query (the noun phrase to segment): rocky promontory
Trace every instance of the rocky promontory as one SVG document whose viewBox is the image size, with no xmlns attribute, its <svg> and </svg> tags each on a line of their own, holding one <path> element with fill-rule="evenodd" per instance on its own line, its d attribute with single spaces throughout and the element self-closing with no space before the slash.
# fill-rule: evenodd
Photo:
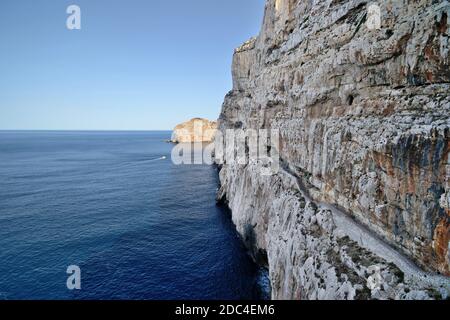
<svg viewBox="0 0 450 320">
<path fill-rule="evenodd" d="M 183 123 L 176 126 L 174 130 L 172 135 L 171 142 L 178 143 L 213 142 L 217 129 L 217 122 L 201 118 L 195 118 Z"/>
</svg>

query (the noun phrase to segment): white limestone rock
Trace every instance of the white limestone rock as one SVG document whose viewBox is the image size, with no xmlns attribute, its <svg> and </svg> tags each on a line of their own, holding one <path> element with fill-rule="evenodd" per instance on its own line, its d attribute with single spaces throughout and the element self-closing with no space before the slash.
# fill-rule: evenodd
<svg viewBox="0 0 450 320">
<path fill-rule="evenodd" d="M 380 30 L 368 30 L 365 24 L 367 0 L 332 1 L 267 0 L 263 25 L 260 34 L 235 51 L 233 62 L 233 90 L 226 96 L 219 122 L 219 131 L 237 127 L 252 129 L 280 129 L 280 155 L 285 165 L 279 173 L 272 176 L 262 176 L 254 165 L 224 164 L 219 175 L 222 184 L 218 197 L 230 206 L 234 223 L 257 261 L 269 268 L 273 299 L 434 299 L 447 297 L 450 290 L 450 278 L 435 273 L 450 275 L 449 262 L 450 212 L 446 201 L 449 193 L 450 111 L 450 74 L 448 42 L 448 2 L 427 0 L 414 1 L 380 1 L 382 26 Z M 330 210 L 329 205 L 340 207 L 340 212 Z"/>
</svg>

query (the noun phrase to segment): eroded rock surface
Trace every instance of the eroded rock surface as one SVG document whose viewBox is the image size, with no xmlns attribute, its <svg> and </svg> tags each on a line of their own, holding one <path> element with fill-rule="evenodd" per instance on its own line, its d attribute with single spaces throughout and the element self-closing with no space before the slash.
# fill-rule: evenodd
<svg viewBox="0 0 450 320">
<path fill-rule="evenodd" d="M 381 29 L 370 30 L 366 24 L 368 0 L 323 0 L 319 1 L 267 0 L 261 33 L 235 51 L 233 65 L 233 90 L 226 96 L 219 122 L 219 129 L 280 129 L 282 170 L 274 176 L 261 176 L 255 164 L 243 165 L 225 164 L 220 171 L 222 186 L 218 197 L 227 201 L 233 213 L 233 220 L 257 260 L 269 267 L 274 299 L 432 299 L 448 297 L 450 268 L 450 97 L 449 22 L 450 6 L 448 1 L 419 0 L 414 2 L 405 0 L 370 2 L 378 4 L 381 10 Z M 381 243 L 388 243 L 400 257 L 383 250 L 373 239 L 366 245 L 363 240 L 350 238 L 347 233 L 356 234 L 337 226 L 336 217 L 327 205 L 337 206 L 343 214 L 354 219 L 368 235 L 374 233 Z"/>
</svg>

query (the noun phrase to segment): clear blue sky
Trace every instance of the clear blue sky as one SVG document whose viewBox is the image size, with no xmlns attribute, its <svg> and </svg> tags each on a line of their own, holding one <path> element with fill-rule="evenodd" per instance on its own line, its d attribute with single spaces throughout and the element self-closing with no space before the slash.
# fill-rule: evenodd
<svg viewBox="0 0 450 320">
<path fill-rule="evenodd" d="M 233 49 L 259 32 L 265 0 L 33 0 L 0 0 L 0 130 L 162 130 L 171 129 L 178 123 L 193 117 L 217 118 L 224 96 L 231 88 L 231 62 Z M 66 8 L 72 4 L 80 5 L 82 13 L 82 30 L 69 31 L 66 27 Z"/>
</svg>

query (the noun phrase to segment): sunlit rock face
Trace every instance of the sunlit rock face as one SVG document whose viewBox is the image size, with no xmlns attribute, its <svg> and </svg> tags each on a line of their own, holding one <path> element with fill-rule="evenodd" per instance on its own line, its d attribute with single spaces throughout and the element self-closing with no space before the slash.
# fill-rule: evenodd
<svg viewBox="0 0 450 320">
<path fill-rule="evenodd" d="M 190 120 L 175 127 L 173 132 L 171 141 L 175 143 L 183 143 L 206 142 L 213 142 L 214 138 L 217 131 L 217 122 L 206 120 L 208 119 L 195 118 Z"/>
<path fill-rule="evenodd" d="M 219 122 L 219 131 L 232 128 L 255 129 L 279 129 L 281 144 L 279 149 L 285 170 L 271 177 L 262 177 L 253 166 L 224 165 L 220 174 L 222 183 L 219 198 L 226 199 L 233 213 L 233 219 L 257 260 L 267 265 L 270 270 L 274 298 L 302 299 L 327 298 L 347 299 L 370 298 L 425 299 L 439 296 L 423 289 L 427 286 L 407 277 L 395 280 L 395 260 L 375 254 L 364 242 L 342 240 L 346 230 L 335 231 L 333 216 L 321 207 L 321 203 L 333 205 L 357 221 L 426 271 L 450 276 L 450 158 L 450 107 L 449 4 L 445 1 L 379 1 L 381 28 L 371 28 L 367 21 L 367 1 L 349 0 L 298 1 L 294 0 L 267 0 L 261 33 L 235 51 L 233 62 L 233 90 L 226 96 Z M 376 265 L 391 275 L 389 289 L 378 291 L 367 286 L 370 273 L 367 269 Z M 365 249 L 373 253 L 373 261 L 356 261 Z M 444 276 L 434 290 L 448 289 L 448 278 Z"/>
</svg>

